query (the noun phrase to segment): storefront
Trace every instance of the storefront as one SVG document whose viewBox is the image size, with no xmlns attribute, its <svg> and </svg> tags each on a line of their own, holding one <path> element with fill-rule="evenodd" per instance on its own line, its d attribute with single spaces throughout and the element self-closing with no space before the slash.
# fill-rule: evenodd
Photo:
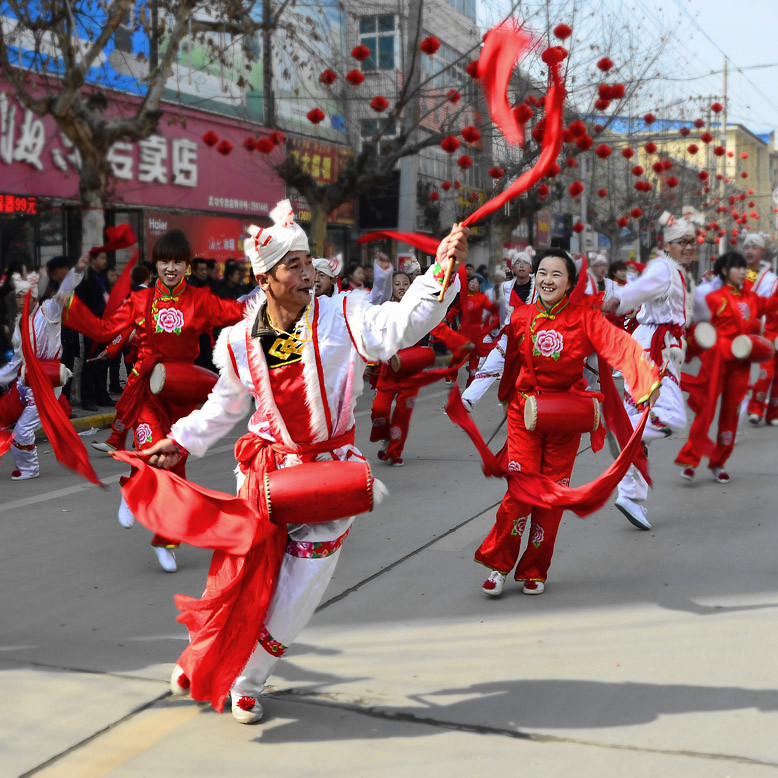
<svg viewBox="0 0 778 778">
<path fill-rule="evenodd" d="M 250 135 L 258 137 L 268 134 L 263 128 L 170 105 L 164 107 L 157 134 L 137 143 L 117 142 L 108 155 L 113 170 L 106 224 L 131 223 L 140 240 L 144 257 L 159 237 L 159 225 L 182 228 L 191 238 L 196 255 L 225 260 L 232 257 L 243 258 L 242 238 L 249 223 L 269 224 L 268 215 L 274 204 L 285 196 L 285 186 L 272 169 L 282 158 L 281 146 L 268 155 L 244 149 L 243 140 Z M 79 196 L 78 154 L 49 117 L 39 118 L 23 108 L 8 85 L 0 79 L 0 195 L 0 267 L 17 257 L 36 268 L 58 253 L 75 260 L 82 250 Z M 131 97 L 113 93 L 110 110 L 125 116 L 139 104 Z M 231 144 L 232 152 L 224 156 L 202 139 L 210 131 Z"/>
</svg>

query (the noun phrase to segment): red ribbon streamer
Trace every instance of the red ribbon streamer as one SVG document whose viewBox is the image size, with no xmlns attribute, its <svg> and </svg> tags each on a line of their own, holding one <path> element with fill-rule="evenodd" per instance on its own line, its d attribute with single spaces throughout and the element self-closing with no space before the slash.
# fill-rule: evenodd
<svg viewBox="0 0 778 778">
<path fill-rule="evenodd" d="M 416 248 L 425 253 L 435 256 L 439 245 L 440 241 L 431 236 L 419 233 L 414 233 L 394 231 L 376 231 L 364 235 L 358 241 L 359 245 L 372 242 L 383 239 L 388 239 L 403 242 Z"/>
<path fill-rule="evenodd" d="M 57 460 L 67 467 L 93 483 L 104 486 L 99 480 L 91 465 L 87 451 L 64 412 L 62 405 L 58 402 L 51 385 L 40 365 L 31 342 L 29 317 L 31 294 L 30 290 L 25 298 L 20 329 L 23 353 L 26 369 L 26 380 L 32 391 L 43 428 L 51 444 Z"/>
<path fill-rule="evenodd" d="M 482 458 L 484 472 L 487 476 L 504 477 L 508 482 L 508 489 L 516 500 L 536 506 L 570 509 L 580 516 L 588 515 L 604 505 L 633 462 L 636 453 L 641 450 L 642 435 L 649 416 L 649 409 L 645 411 L 638 425 L 618 458 L 606 469 L 602 475 L 590 483 L 574 488 L 564 486 L 543 475 L 521 471 L 509 473 L 487 446 L 472 418 L 463 406 L 458 387 L 453 386 L 449 395 L 446 411 L 450 418 L 468 434 Z"/>
<path fill-rule="evenodd" d="M 99 247 L 99 250 L 116 250 L 136 245 L 136 248 L 110 292 L 105 311 L 101 317 L 105 319 L 110 318 L 129 294 L 131 289 L 131 273 L 133 268 L 138 262 L 140 255 L 137 238 L 129 225 L 125 224 L 116 229 L 111 241 L 104 247 Z"/>
</svg>

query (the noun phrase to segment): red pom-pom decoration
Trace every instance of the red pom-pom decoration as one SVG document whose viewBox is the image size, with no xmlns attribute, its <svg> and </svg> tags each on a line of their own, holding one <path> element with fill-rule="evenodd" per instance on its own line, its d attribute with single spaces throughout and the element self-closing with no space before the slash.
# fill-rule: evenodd
<svg viewBox="0 0 778 778">
<path fill-rule="evenodd" d="M 726 153 L 726 149 L 722 146 L 716 146 L 713 150 L 714 155 L 718 156 L 720 157 L 725 155 Z"/>
<path fill-rule="evenodd" d="M 570 124 L 568 128 L 569 130 L 575 138 L 581 137 L 587 134 L 587 130 L 586 126 L 583 122 L 579 120 L 575 120 Z"/>
<path fill-rule="evenodd" d="M 577 233 L 581 233 L 585 230 L 585 226 L 582 222 L 578 221 L 572 226 L 572 230 Z"/>
<path fill-rule="evenodd" d="M 667 178 L 665 182 L 668 187 L 673 188 L 677 187 L 679 185 L 679 181 L 677 177 L 672 176 Z"/>
<path fill-rule="evenodd" d="M 646 125 L 650 125 L 656 121 L 656 116 L 650 113 L 648 113 L 643 117 Z"/>
<path fill-rule="evenodd" d="M 231 142 L 227 140 L 223 140 L 216 146 L 216 150 L 221 154 L 225 156 L 229 155 L 233 151 L 233 146 Z"/>
<path fill-rule="evenodd" d="M 648 154 L 652 154 L 656 152 L 657 148 L 656 144 L 652 142 L 647 142 L 644 148 L 645 150 Z"/>
<path fill-rule="evenodd" d="M 691 131 L 688 127 L 684 126 L 682 126 L 679 130 L 679 134 L 684 137 L 686 137 L 690 135 Z"/>
<path fill-rule="evenodd" d="M 669 158 L 665 158 L 662 162 L 662 166 L 665 171 L 669 170 L 673 168 L 673 163 Z"/>
<path fill-rule="evenodd" d="M 268 154 L 274 149 L 275 145 L 270 137 L 264 138 L 257 141 L 256 146 L 257 151 L 264 154 Z"/>
<path fill-rule="evenodd" d="M 607 57 L 603 57 L 597 62 L 597 66 L 600 70 L 604 72 L 608 72 L 614 65 L 613 61 Z"/>
<path fill-rule="evenodd" d="M 611 87 L 606 84 L 600 84 L 598 87 L 598 97 L 604 100 L 611 100 Z"/>
<path fill-rule="evenodd" d="M 565 163 L 566 167 L 570 168 L 574 168 L 578 167 L 578 161 L 573 156 L 569 156 L 565 159 Z"/>
<path fill-rule="evenodd" d="M 741 159 L 745 160 L 746 159 L 747 159 L 749 155 L 748 152 L 742 152 L 740 155 Z"/>
<path fill-rule="evenodd" d="M 461 98 L 461 94 L 458 90 L 451 88 L 447 93 L 447 98 L 452 104 L 456 104 Z"/>
<path fill-rule="evenodd" d="M 476 79 L 478 78 L 478 60 L 474 60 L 469 62 L 465 69 L 466 72 L 471 78 Z"/>
<path fill-rule="evenodd" d="M 618 226 L 623 227 L 621 228 L 627 227 L 628 223 L 629 225 L 629 220 L 625 217 L 620 217 L 617 221 Z"/>
<path fill-rule="evenodd" d="M 584 186 L 581 182 L 576 180 L 571 183 L 568 190 L 571 197 L 575 198 L 581 195 L 584 190 Z"/>
<path fill-rule="evenodd" d="M 595 152 L 597 157 L 603 160 L 607 159 L 611 155 L 612 151 L 610 146 L 606 144 L 601 144 L 596 147 Z"/>
<path fill-rule="evenodd" d="M 604 128 L 605 127 L 601 124 L 597 123 L 594 125 L 594 129 L 595 133 L 601 133 Z"/>
<path fill-rule="evenodd" d="M 700 118 L 696 118 L 693 123 L 695 127 L 695 128 L 700 129 L 704 127 L 705 125 L 705 121 Z"/>
<path fill-rule="evenodd" d="M 460 146 L 460 141 L 456 137 L 452 135 L 448 135 L 443 138 L 440 143 L 441 148 L 446 152 L 450 154 L 454 153 Z"/>
<path fill-rule="evenodd" d="M 644 174 L 644 169 L 643 167 L 639 165 L 635 165 L 631 170 L 632 174 L 636 176 L 640 176 Z"/>
<path fill-rule="evenodd" d="M 542 53 L 541 58 L 544 63 L 550 66 L 561 63 L 568 55 L 568 51 L 562 46 L 554 46 L 548 48 Z"/>
<path fill-rule="evenodd" d="M 720 102 L 716 102 L 711 105 L 711 110 L 715 113 L 719 113 L 723 110 L 723 106 Z"/>
<path fill-rule="evenodd" d="M 687 152 L 692 155 L 697 154 L 699 150 L 699 147 L 695 144 L 690 144 L 687 148 Z"/>
<path fill-rule="evenodd" d="M 655 173 L 661 173 L 664 169 L 662 161 L 658 161 L 652 164 L 652 168 Z"/>
<path fill-rule="evenodd" d="M 424 53 L 431 56 L 439 50 L 441 43 L 435 36 L 429 36 L 420 42 L 420 50 Z"/>
<path fill-rule="evenodd" d="M 370 105 L 371 109 L 378 113 L 382 113 L 387 109 L 389 105 L 389 101 L 385 97 L 381 95 L 377 95 L 371 100 Z"/>
<path fill-rule="evenodd" d="M 741 178 L 745 179 L 749 176 L 748 172 L 744 171 L 743 170 L 740 174 Z"/>
<path fill-rule="evenodd" d="M 531 107 L 523 103 L 514 108 L 514 114 L 518 123 L 523 125 L 524 124 L 531 119 L 534 113 Z"/>
<path fill-rule="evenodd" d="M 580 150 L 584 151 L 588 151 L 592 147 L 594 142 L 592 138 L 588 135 L 584 135 L 576 140 L 576 145 Z"/>
<path fill-rule="evenodd" d="M 361 44 L 352 49 L 351 56 L 358 61 L 363 61 L 367 60 L 370 55 L 370 51 L 367 46 Z"/>
<path fill-rule="evenodd" d="M 268 137 L 272 141 L 274 145 L 282 145 L 285 141 L 285 136 L 283 132 L 279 131 L 272 131 Z"/>
<path fill-rule="evenodd" d="M 468 125 L 461 130 L 461 134 L 465 141 L 470 145 L 476 143 L 481 137 L 481 133 L 476 127 L 472 125 Z"/>
<path fill-rule="evenodd" d="M 326 85 L 330 85 L 334 83 L 337 79 L 337 74 L 333 70 L 329 69 L 325 69 L 319 76 L 319 81 Z"/>
<path fill-rule="evenodd" d="M 568 38 L 572 34 L 572 30 L 570 26 L 563 23 L 556 26 L 553 31 L 553 35 L 557 38 L 561 40 Z"/>
<path fill-rule="evenodd" d="M 606 99 L 598 98 L 594 103 L 594 108 L 599 111 L 605 111 L 610 105 L 610 100 Z"/>
<path fill-rule="evenodd" d="M 622 149 L 621 153 L 623 157 L 627 159 L 631 159 L 634 155 L 634 149 L 628 147 L 623 149 Z"/>
<path fill-rule="evenodd" d="M 711 133 L 707 132 L 701 134 L 700 139 L 703 143 L 708 144 L 709 144 L 713 141 L 713 137 Z"/>
<path fill-rule="evenodd" d="M 245 149 L 250 152 L 254 151 L 256 147 L 256 141 L 253 137 L 249 136 L 244 139 L 242 144 Z"/>
<path fill-rule="evenodd" d="M 549 168 L 547 174 L 547 178 L 554 178 L 559 175 L 561 171 L 561 167 L 557 163 L 553 163 Z"/>
<path fill-rule="evenodd" d="M 316 125 L 322 122 L 325 118 L 325 114 L 322 110 L 318 108 L 314 108 L 309 111 L 306 115 L 308 120 L 313 124 Z"/>
<path fill-rule="evenodd" d="M 540 199 L 545 199 L 548 195 L 550 191 L 549 187 L 545 184 L 540 184 L 537 189 L 537 193 Z"/>
<path fill-rule="evenodd" d="M 203 142 L 208 146 L 211 147 L 215 146 L 219 141 L 219 136 L 212 130 L 208 130 L 202 137 Z"/>
<path fill-rule="evenodd" d="M 441 189 L 446 192 L 450 190 L 452 186 L 451 182 L 447 180 L 444 180 L 441 184 Z"/>
<path fill-rule="evenodd" d="M 505 170 L 501 167 L 496 166 L 490 168 L 488 172 L 491 177 L 495 179 L 502 178 L 505 174 Z"/>
<path fill-rule="evenodd" d="M 459 190 L 462 186 L 460 181 L 455 179 L 453 185 L 456 190 Z"/>
<path fill-rule="evenodd" d="M 635 219 L 640 219 L 638 218 L 642 217 L 643 213 L 642 209 L 635 207 L 630 211 L 630 215 Z"/>
<path fill-rule="evenodd" d="M 457 161 L 457 165 L 462 169 L 466 169 L 472 166 L 473 162 L 471 158 L 467 155 L 461 155 Z"/>
<path fill-rule="evenodd" d="M 597 195 L 601 198 L 606 198 L 608 194 L 608 190 L 605 188 L 601 188 L 597 190 Z"/>
<path fill-rule="evenodd" d="M 439 193 L 435 191 L 431 191 L 429 195 L 429 200 L 433 202 L 438 201 L 439 197 Z"/>
<path fill-rule="evenodd" d="M 612 85 L 610 91 L 610 100 L 616 100 L 624 98 L 625 94 L 625 88 L 624 84 L 618 83 Z"/>
<path fill-rule="evenodd" d="M 351 85 L 355 87 L 359 85 L 364 81 L 365 77 L 361 71 L 357 69 L 352 69 L 346 74 L 345 78 Z"/>
</svg>

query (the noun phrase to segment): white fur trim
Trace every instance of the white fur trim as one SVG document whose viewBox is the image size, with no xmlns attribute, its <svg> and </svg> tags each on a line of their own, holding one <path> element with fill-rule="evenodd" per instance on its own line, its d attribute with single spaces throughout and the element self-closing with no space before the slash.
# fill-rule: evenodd
<svg viewBox="0 0 778 778">
<path fill-rule="evenodd" d="M 372 486 L 373 510 L 389 495 L 389 490 L 383 482 L 374 478 Z"/>
<path fill-rule="evenodd" d="M 304 339 L 309 339 L 303 347 L 301 358 L 303 369 L 303 377 L 305 388 L 305 403 L 308 413 L 313 442 L 319 442 L 329 439 L 329 433 L 326 418 L 326 412 L 322 399 L 322 389 L 320 385 L 316 355 L 316 350 L 312 336 L 313 323 L 308 319 L 316 315 L 316 303 L 314 302 L 305 310 L 306 324 L 301 336 Z"/>
<path fill-rule="evenodd" d="M 223 328 L 220 334 L 213 350 L 212 360 L 214 365 L 219 369 L 220 377 L 227 381 L 236 388 L 243 388 L 242 382 L 236 373 L 229 352 L 229 342 L 230 338 L 233 334 L 233 326 Z M 238 324 L 238 330 L 242 329 Z"/>
</svg>

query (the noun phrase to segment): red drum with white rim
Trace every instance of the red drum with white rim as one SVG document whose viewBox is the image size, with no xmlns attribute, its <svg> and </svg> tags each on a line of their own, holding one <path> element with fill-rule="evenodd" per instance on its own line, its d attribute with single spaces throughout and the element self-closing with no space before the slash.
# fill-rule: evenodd
<svg viewBox="0 0 778 778">
<path fill-rule="evenodd" d="M 582 433 L 595 431 L 600 425 L 600 407 L 597 398 L 570 392 L 554 392 L 537 395 L 531 395 L 526 398 L 524 409 L 524 422 L 527 430 L 539 432 L 566 433 Z"/>
<path fill-rule="evenodd" d="M 200 366 L 189 363 L 174 363 L 159 363 L 152 369 L 149 380 L 149 386 L 152 393 L 163 399 L 181 404 L 189 402 L 199 404 L 204 403 L 219 378 L 216 374 Z"/>
<path fill-rule="evenodd" d="M 363 460 L 311 462 L 275 470 L 264 475 L 265 499 L 269 518 L 276 524 L 304 522 L 308 523 L 332 521 L 372 511 L 373 507 L 373 478 L 369 464 Z"/>
<path fill-rule="evenodd" d="M 392 370 L 396 373 L 406 375 L 416 373 L 433 366 L 436 360 L 436 356 L 434 350 L 430 347 L 420 347 L 404 348 L 391 358 L 390 363 Z"/>
<path fill-rule="evenodd" d="M 39 360 L 39 364 L 49 381 L 52 387 L 61 387 L 68 381 L 69 374 L 67 367 L 58 360 Z M 23 385 L 28 386 L 26 365 L 21 368 L 21 377 Z"/>
<path fill-rule="evenodd" d="M 753 363 L 760 363 L 768 361 L 773 358 L 776 350 L 775 344 L 771 341 L 761 336 L 752 334 L 744 334 L 736 337 L 732 340 L 729 349 L 733 357 L 741 361 L 745 361 Z"/>
<path fill-rule="evenodd" d="M 697 323 L 687 336 L 687 340 L 692 340 L 700 348 L 707 351 L 715 345 L 717 338 L 715 327 L 709 322 L 703 321 Z"/>
</svg>

